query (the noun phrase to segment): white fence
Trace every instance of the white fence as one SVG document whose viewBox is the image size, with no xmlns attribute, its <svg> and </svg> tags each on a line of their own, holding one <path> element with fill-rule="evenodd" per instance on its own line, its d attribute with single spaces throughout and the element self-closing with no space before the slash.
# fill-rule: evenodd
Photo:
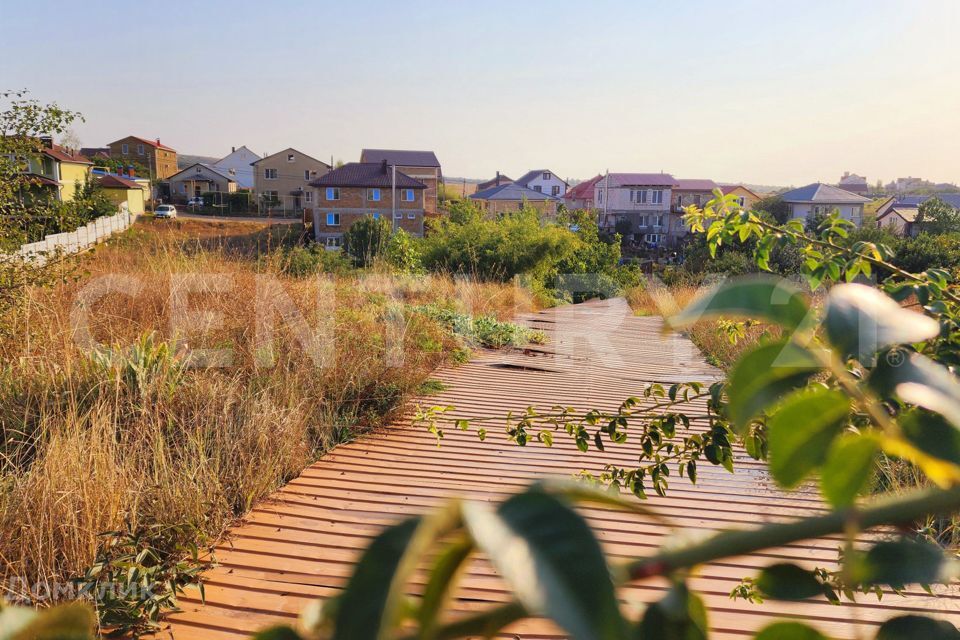
<svg viewBox="0 0 960 640">
<path fill-rule="evenodd" d="M 129 213 L 125 205 L 120 212 L 111 216 L 106 216 L 98 218 L 70 233 L 61 233 L 48 235 L 43 240 L 23 245 L 16 254 L 29 261 L 43 263 L 50 257 L 66 254 L 73 254 L 81 252 L 91 246 L 108 238 L 112 235 L 126 230 L 136 220 L 136 215 Z"/>
</svg>

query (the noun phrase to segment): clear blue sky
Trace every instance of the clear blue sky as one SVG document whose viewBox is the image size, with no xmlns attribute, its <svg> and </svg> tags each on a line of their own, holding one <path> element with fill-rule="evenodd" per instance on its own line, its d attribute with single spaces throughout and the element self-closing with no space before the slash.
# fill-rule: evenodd
<svg viewBox="0 0 960 640">
<path fill-rule="evenodd" d="M 843 169 L 865 174 L 872 181 L 908 175 L 960 182 L 960 0 L 801 2 L 739 1 L 658 2 L 420 2 L 412 0 L 349 2 L 189 1 L 147 2 L 20 2 L 1 0 L 0 38 L 7 53 L 0 60 L 0 88 L 29 88 L 35 97 L 82 111 L 87 121 L 74 128 L 85 146 L 101 145 L 128 134 L 159 138 L 185 154 L 222 155 L 240 144 L 262 153 L 293 146 L 318 157 L 358 160 L 361 147 L 435 149 L 448 176 L 489 177 L 498 169 L 512 175 L 543 166 L 567 177 L 586 178 L 602 171 L 669 171 L 678 176 L 785 185 L 837 180 Z"/>
</svg>

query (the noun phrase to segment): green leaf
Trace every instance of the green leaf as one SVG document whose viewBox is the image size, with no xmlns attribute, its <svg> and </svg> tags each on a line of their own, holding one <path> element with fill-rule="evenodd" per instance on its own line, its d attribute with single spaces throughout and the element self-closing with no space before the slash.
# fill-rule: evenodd
<svg viewBox="0 0 960 640">
<path fill-rule="evenodd" d="M 821 492 L 833 507 L 843 507 L 852 504 L 855 498 L 868 482 L 874 470 L 876 457 L 880 449 L 879 445 L 873 437 L 849 433 L 844 434 L 834 442 L 830 449 L 825 463 L 820 471 L 820 480 Z"/>
<path fill-rule="evenodd" d="M 849 413 L 850 405 L 848 397 L 842 392 L 821 387 L 817 387 L 791 395 L 767 421 L 771 473 L 780 485 L 787 488 L 795 487 L 823 463 L 833 441 L 842 431 Z"/>
<path fill-rule="evenodd" d="M 75 602 L 44 610 L 36 611 L 26 607 L 4 606 L 0 611 L 0 640 L 88 640 L 94 637 L 95 618 L 92 610 L 86 605 L 79 602 Z"/>
<path fill-rule="evenodd" d="M 395 574 L 407 548 L 420 522 L 420 518 L 412 518 L 386 529 L 374 539 L 359 560 L 344 590 L 337 599 L 333 638 L 337 640 L 377 640 L 388 631 L 387 604 Z"/>
<path fill-rule="evenodd" d="M 902 400 L 941 414 L 960 429 L 960 380 L 943 366 L 922 355 L 913 353 L 900 364 L 887 363 L 878 367 L 871 377 L 871 384 L 880 388 L 884 391 L 892 390 Z M 884 361 L 888 360 L 893 356 L 888 356 Z"/>
<path fill-rule="evenodd" d="M 815 629 L 803 623 L 791 622 L 777 622 L 766 627 L 757 634 L 754 640 L 828 640 L 828 638 Z"/>
<path fill-rule="evenodd" d="M 802 600 L 822 594 L 823 590 L 821 584 L 813 573 L 791 563 L 779 563 L 763 568 L 756 580 L 756 585 L 764 595 L 774 599 L 783 600 Z"/>
<path fill-rule="evenodd" d="M 449 600 L 452 589 L 456 582 L 457 575 L 462 572 L 467 560 L 475 548 L 469 539 L 463 539 L 452 544 L 442 551 L 434 562 L 425 588 L 421 600 L 417 616 L 420 627 L 420 639 L 429 640 L 434 637 L 437 626 L 439 615 Z"/>
<path fill-rule="evenodd" d="M 904 309 L 888 296 L 873 287 L 857 284 L 842 284 L 833 288 L 828 297 L 827 308 L 823 324 L 830 342 L 846 356 L 855 357 L 866 363 L 877 351 L 889 346 L 918 342 L 937 336 L 940 331 L 939 323 L 935 319 Z"/>
<path fill-rule="evenodd" d="M 495 512 L 483 504 L 465 503 L 463 509 L 465 524 L 472 537 L 512 588 L 523 607 L 532 614 L 548 616 L 578 640 L 619 640 L 624 637 L 626 627 L 616 599 L 612 580 L 601 549 L 587 523 L 563 501 L 539 490 L 531 489 L 504 502 Z"/>
<path fill-rule="evenodd" d="M 696 594 L 691 593 L 684 584 L 675 584 L 663 599 L 648 606 L 639 624 L 637 637 L 643 640 L 653 639 L 660 640 L 705 640 L 708 636 L 707 611 L 702 601 Z"/>
<path fill-rule="evenodd" d="M 253 636 L 253 640 L 303 640 L 301 635 L 292 628 L 285 625 L 278 625 L 269 627 L 258 632 Z"/>
<path fill-rule="evenodd" d="M 960 633 L 955 626 L 946 621 L 918 615 L 906 615 L 889 619 L 882 624 L 876 636 L 876 640 L 915 640 L 919 638 L 926 640 L 960 640 Z"/>
<path fill-rule="evenodd" d="M 921 540 L 901 539 L 901 540 L 880 542 L 871 547 L 856 570 L 859 581 L 866 584 L 889 585 L 894 588 L 901 588 L 907 584 L 929 584 L 937 581 L 945 561 L 944 551 L 935 544 Z"/>
<path fill-rule="evenodd" d="M 734 427 L 742 434 L 749 425 L 752 419 L 780 401 L 787 393 L 805 385 L 810 378 L 820 370 L 819 362 L 810 351 L 791 342 L 784 340 L 762 345 L 746 353 L 735 365 L 731 373 L 727 391 L 729 402 L 727 410 Z"/>
<path fill-rule="evenodd" d="M 764 320 L 778 324 L 792 331 L 806 325 L 809 321 L 809 308 L 800 290 L 783 278 L 768 276 L 745 276 L 726 280 L 711 291 L 697 299 L 678 314 L 667 321 L 672 328 L 685 328 L 703 320 L 721 317 L 735 317 Z"/>
<path fill-rule="evenodd" d="M 935 458 L 960 465 L 960 431 L 940 415 L 917 410 L 913 410 L 903 413 L 899 421 L 903 438 L 923 453 Z"/>
</svg>

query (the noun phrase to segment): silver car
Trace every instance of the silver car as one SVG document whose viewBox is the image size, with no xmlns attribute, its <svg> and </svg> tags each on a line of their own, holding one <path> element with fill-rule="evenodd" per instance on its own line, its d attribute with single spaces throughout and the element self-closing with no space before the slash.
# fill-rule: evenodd
<svg viewBox="0 0 960 640">
<path fill-rule="evenodd" d="M 168 204 L 158 205 L 153 215 L 157 218 L 177 218 L 177 213 L 176 208 L 172 205 Z"/>
</svg>

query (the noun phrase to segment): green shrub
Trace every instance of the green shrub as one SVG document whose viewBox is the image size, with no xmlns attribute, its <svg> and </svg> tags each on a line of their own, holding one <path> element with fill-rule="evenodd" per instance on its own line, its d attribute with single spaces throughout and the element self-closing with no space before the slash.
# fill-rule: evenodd
<svg viewBox="0 0 960 640">
<path fill-rule="evenodd" d="M 341 251 L 328 251 L 319 244 L 311 244 L 307 246 L 294 246 L 286 251 L 281 260 L 281 268 L 284 273 L 296 277 L 304 277 L 314 275 L 318 273 L 334 273 L 339 274 L 350 270 L 351 266 L 349 261 Z"/>
</svg>

